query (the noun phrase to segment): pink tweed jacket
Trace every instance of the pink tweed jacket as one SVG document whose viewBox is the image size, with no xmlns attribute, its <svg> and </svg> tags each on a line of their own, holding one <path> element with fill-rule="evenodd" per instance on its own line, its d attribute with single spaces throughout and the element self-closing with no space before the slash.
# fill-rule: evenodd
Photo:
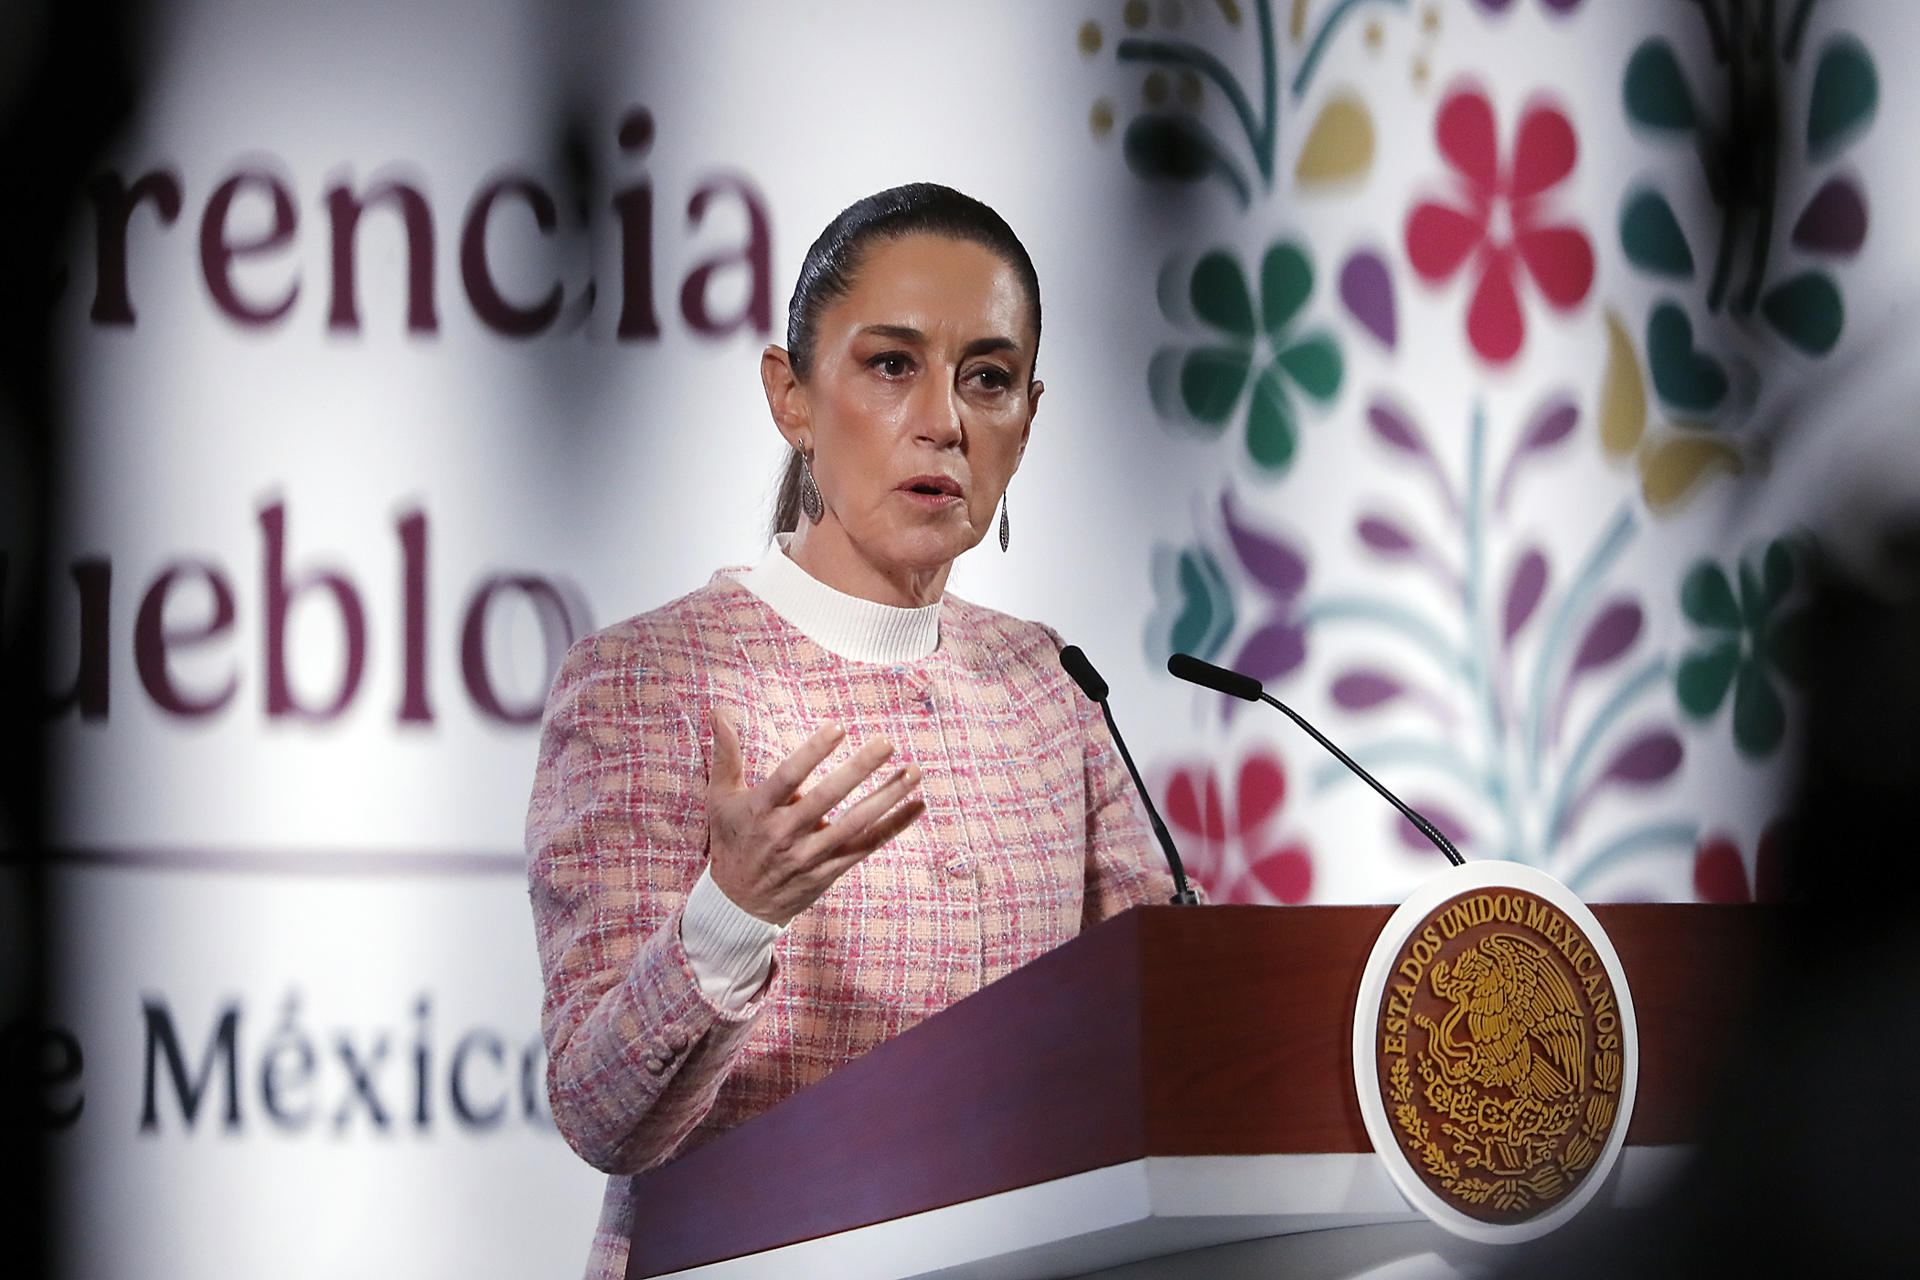
<svg viewBox="0 0 1920 1280">
<path fill-rule="evenodd" d="M 733 578 L 721 573 L 706 588 L 577 643 L 565 659 L 549 698 L 527 828 L 532 906 L 545 982 L 543 1017 L 551 1107 L 561 1133 L 587 1161 L 611 1175 L 587 1273 L 597 1280 L 625 1275 L 631 1176 L 750 1118 L 879 1044 L 1128 906 L 1167 900 L 1173 890 L 1101 717 L 1058 666 L 1059 637 L 1044 627 L 946 597 L 936 653 L 902 666 L 844 661 L 808 639 Z M 849 738 L 822 773 L 864 740 L 883 734 L 897 745 L 895 763 L 921 766 L 926 813 L 913 827 L 848 873 L 780 939 L 768 985 L 746 1009 L 728 1012 L 703 998 L 680 938 L 680 911 L 705 862 L 709 708 L 718 703 L 740 728 L 749 782 L 763 777 L 827 719 L 846 725 Z"/>
</svg>

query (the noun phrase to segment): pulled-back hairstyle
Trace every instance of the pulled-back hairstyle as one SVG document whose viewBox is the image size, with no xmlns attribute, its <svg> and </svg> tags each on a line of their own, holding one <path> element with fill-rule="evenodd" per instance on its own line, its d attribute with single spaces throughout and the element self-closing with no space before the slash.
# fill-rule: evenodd
<svg viewBox="0 0 1920 1280">
<path fill-rule="evenodd" d="M 1006 222 L 988 205 L 947 186 L 922 182 L 890 188 L 853 203 L 834 218 L 811 245 L 802 264 L 789 307 L 786 346 L 795 377 L 804 383 L 812 372 L 816 328 L 822 312 L 850 292 L 861 264 L 870 248 L 916 234 L 934 234 L 975 243 L 997 254 L 1015 273 L 1028 300 L 1034 334 L 1036 359 L 1042 317 L 1038 278 L 1026 249 Z M 801 515 L 801 458 L 796 451 L 785 463 L 771 522 L 773 536 L 797 529 Z"/>
</svg>

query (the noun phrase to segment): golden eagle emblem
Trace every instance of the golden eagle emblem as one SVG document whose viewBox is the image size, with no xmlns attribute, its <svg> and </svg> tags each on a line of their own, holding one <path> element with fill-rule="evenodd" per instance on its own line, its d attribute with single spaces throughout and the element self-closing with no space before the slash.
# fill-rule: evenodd
<svg viewBox="0 0 1920 1280">
<path fill-rule="evenodd" d="M 1437 1027 L 1423 1015 L 1415 1019 L 1428 1030 L 1430 1046 L 1438 1052 L 1440 1074 L 1451 1083 L 1509 1090 L 1540 1104 L 1585 1088 L 1583 1029 L 1579 1007 L 1567 978 L 1554 965 L 1544 948 L 1512 933 L 1489 934 L 1450 965 L 1439 960 L 1429 974 L 1432 992 L 1454 1006 Z M 1466 1021 L 1466 1041 L 1458 1039 L 1459 1023 Z"/>
</svg>

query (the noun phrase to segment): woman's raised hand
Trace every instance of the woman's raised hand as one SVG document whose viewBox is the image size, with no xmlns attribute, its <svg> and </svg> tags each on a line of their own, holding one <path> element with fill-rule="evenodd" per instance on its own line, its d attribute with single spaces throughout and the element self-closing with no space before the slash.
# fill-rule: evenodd
<svg viewBox="0 0 1920 1280">
<path fill-rule="evenodd" d="M 739 736 L 732 725 L 716 707 L 711 716 L 714 746 L 707 792 L 710 870 L 715 883 L 738 907 L 759 918 L 782 926 L 814 903 L 842 874 L 912 824 L 926 808 L 914 793 L 922 775 L 911 765 L 896 771 L 832 823 L 825 816 L 893 756 L 893 745 L 884 738 L 870 741 L 808 790 L 800 789 L 846 736 L 840 726 L 823 726 L 757 786 L 746 785 Z"/>
</svg>

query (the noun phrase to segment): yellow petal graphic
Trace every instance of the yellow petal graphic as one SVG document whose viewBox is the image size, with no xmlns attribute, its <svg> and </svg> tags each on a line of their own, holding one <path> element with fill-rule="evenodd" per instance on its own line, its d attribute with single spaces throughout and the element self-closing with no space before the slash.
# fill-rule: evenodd
<svg viewBox="0 0 1920 1280">
<path fill-rule="evenodd" d="M 1297 44 L 1304 38 L 1307 6 L 1309 0 L 1294 0 L 1289 25 L 1289 35 L 1291 40 Z"/>
<path fill-rule="evenodd" d="M 1631 453 L 1638 445 L 1646 427 L 1647 407 L 1646 392 L 1636 353 L 1626 329 L 1616 313 L 1609 309 L 1606 315 L 1609 347 L 1599 404 L 1599 430 L 1602 447 L 1609 455 L 1620 457 Z"/>
<path fill-rule="evenodd" d="M 1642 488 L 1650 509 L 1664 515 L 1688 497 L 1710 476 L 1717 473 L 1737 474 L 1743 469 L 1743 459 L 1738 451 L 1717 437 L 1693 432 L 1682 432 L 1649 442 L 1639 458 Z"/>
<path fill-rule="evenodd" d="M 1329 100 L 1316 118 L 1297 162 L 1295 172 L 1296 179 L 1303 185 L 1337 182 L 1364 176 L 1371 167 L 1375 144 L 1373 121 L 1365 103 L 1355 96 L 1341 95 Z"/>
</svg>

